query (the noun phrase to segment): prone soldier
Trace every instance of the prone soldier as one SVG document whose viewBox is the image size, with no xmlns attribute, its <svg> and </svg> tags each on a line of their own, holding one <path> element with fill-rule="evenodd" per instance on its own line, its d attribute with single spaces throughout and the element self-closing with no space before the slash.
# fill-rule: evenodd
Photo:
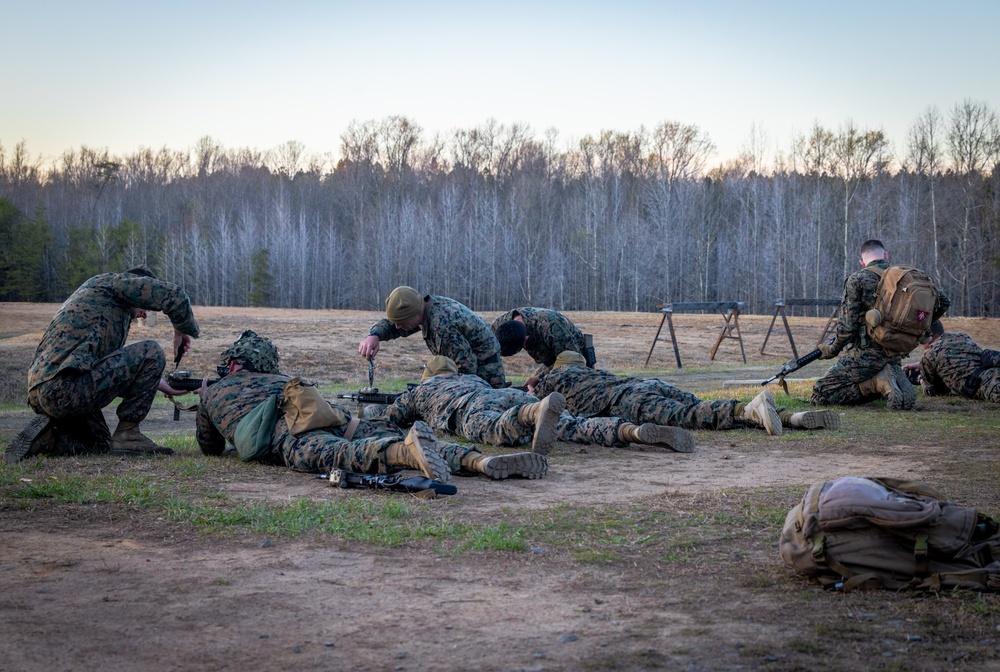
<svg viewBox="0 0 1000 672">
<path fill-rule="evenodd" d="M 902 368 L 920 371 L 920 384 L 925 395 L 953 395 L 1000 403 L 1000 351 L 982 348 L 968 335 L 961 333 L 946 333 L 941 321 L 937 321 L 931 325 L 931 341 L 924 346 L 925 350 L 919 362 L 907 364 Z"/>
</svg>

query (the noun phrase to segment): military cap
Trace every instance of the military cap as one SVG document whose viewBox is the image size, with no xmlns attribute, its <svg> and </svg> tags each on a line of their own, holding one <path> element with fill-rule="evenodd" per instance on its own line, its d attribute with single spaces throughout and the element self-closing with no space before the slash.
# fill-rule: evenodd
<svg viewBox="0 0 1000 672">
<path fill-rule="evenodd" d="M 425 380 L 436 375 L 447 374 L 458 374 L 457 364 L 451 359 L 447 357 L 438 355 L 430 358 L 425 365 L 423 374 L 421 380 Z"/>
<path fill-rule="evenodd" d="M 553 368 L 557 368 L 569 365 L 577 365 L 586 366 L 586 359 L 578 352 L 566 350 L 562 352 L 557 356 L 553 366 Z"/>
<path fill-rule="evenodd" d="M 414 288 L 406 286 L 400 286 L 392 291 L 386 301 L 386 313 L 387 317 L 391 322 L 396 323 L 404 321 L 418 314 L 423 307 L 423 298 Z"/>
</svg>

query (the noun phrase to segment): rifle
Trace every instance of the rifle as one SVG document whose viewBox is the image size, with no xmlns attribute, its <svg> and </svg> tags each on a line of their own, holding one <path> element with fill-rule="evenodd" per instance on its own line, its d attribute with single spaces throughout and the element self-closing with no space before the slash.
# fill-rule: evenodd
<svg viewBox="0 0 1000 672">
<path fill-rule="evenodd" d="M 329 480 L 331 485 L 339 488 L 362 487 L 379 490 L 413 493 L 430 490 L 437 495 L 453 495 L 457 493 L 457 487 L 451 484 L 447 484 L 436 480 L 420 477 L 403 478 L 400 474 L 385 475 L 381 474 L 364 474 L 337 469 L 332 469 L 329 474 L 318 474 L 316 478 Z"/>
<path fill-rule="evenodd" d="M 202 384 L 202 377 L 195 378 L 193 372 L 181 370 L 170 373 L 166 379 L 169 386 L 175 389 L 187 392 L 192 392 L 200 389 Z M 195 410 L 197 405 L 187 408 L 182 409 L 178 402 L 174 402 L 174 408 L 173 421 L 180 421 L 180 410 Z M 228 372 L 228 368 L 220 366 L 216 368 L 219 378 L 207 379 L 207 385 L 211 385 L 215 383 Z"/>
<path fill-rule="evenodd" d="M 389 393 L 380 393 L 377 387 L 369 387 L 359 389 L 356 393 L 344 394 L 336 394 L 337 399 L 349 399 L 357 402 L 359 410 L 368 404 L 375 404 L 390 405 L 405 392 Z M 408 383 L 406 392 L 418 387 L 413 383 Z"/>
<path fill-rule="evenodd" d="M 818 348 L 797 359 L 790 360 L 784 364 L 779 372 L 770 378 L 762 382 L 760 386 L 765 386 L 778 379 L 786 395 L 790 394 L 785 380 L 785 376 L 798 370 L 821 357 L 822 351 Z"/>
</svg>

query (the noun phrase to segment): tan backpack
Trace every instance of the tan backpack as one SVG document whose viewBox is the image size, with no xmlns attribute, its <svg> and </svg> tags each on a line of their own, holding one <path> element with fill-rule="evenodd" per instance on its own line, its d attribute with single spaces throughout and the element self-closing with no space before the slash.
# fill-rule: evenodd
<svg viewBox="0 0 1000 672">
<path fill-rule="evenodd" d="M 876 588 L 938 590 L 942 588 L 964 588 L 983 591 L 1000 591 L 1000 537 L 998 523 L 971 507 L 957 505 L 926 484 L 887 478 L 842 477 L 831 481 L 820 481 L 811 486 L 803 500 L 788 513 L 779 540 L 779 552 L 784 561 L 799 572 L 816 579 L 826 588 L 845 591 Z"/>
<path fill-rule="evenodd" d="M 934 310 L 937 303 L 937 291 L 931 278 L 921 270 L 907 266 L 890 266 L 887 270 L 875 266 L 868 269 L 880 276 L 876 291 L 876 299 L 873 309 L 868 311 L 865 318 L 870 338 L 892 355 L 908 355 L 918 344 L 929 340 Z"/>
</svg>

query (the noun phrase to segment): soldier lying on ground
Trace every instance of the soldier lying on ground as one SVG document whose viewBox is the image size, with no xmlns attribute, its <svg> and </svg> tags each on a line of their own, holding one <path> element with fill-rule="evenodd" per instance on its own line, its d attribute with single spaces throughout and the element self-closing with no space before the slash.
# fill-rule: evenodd
<svg viewBox="0 0 1000 672">
<path fill-rule="evenodd" d="M 343 416 L 344 424 L 316 429 L 293 435 L 280 412 L 272 431 L 270 461 L 298 471 L 326 473 L 335 468 L 366 474 L 389 473 L 404 468 L 418 469 L 427 477 L 446 482 L 450 479 L 450 473 L 462 474 L 479 473 L 495 479 L 519 476 L 538 478 L 545 475 L 548 466 L 545 458 L 527 453 L 486 457 L 475 447 L 439 442 L 426 424 L 415 425 L 408 435 L 397 426 L 383 420 L 352 419 L 347 409 L 331 403 Z M 216 383 L 201 389 L 201 402 L 197 415 L 197 439 L 203 453 L 210 455 L 221 455 L 233 440 L 239 422 L 260 404 L 273 395 L 280 395 L 290 378 L 278 372 L 279 355 L 270 340 L 248 330 L 230 348 L 223 352 L 222 363 L 230 371 Z"/>
<path fill-rule="evenodd" d="M 577 418 L 563 412 L 566 402 L 560 394 L 554 394 L 542 400 L 516 388 L 493 389 L 480 378 L 459 373 L 454 362 L 445 357 L 435 356 L 428 361 L 422 381 L 417 387 L 404 393 L 391 405 L 384 410 L 384 417 L 401 427 L 418 420 L 424 420 L 437 430 L 449 432 L 472 441 L 499 446 L 520 446 L 531 442 L 533 452 L 547 454 L 556 440 L 619 447 L 634 443 L 664 447 L 680 452 L 689 452 L 694 448 L 690 433 L 681 429 L 650 424 L 637 425 L 620 418 Z"/>
<path fill-rule="evenodd" d="M 585 367 L 583 358 L 577 353 L 567 351 L 560 354 L 551 372 L 540 377 L 533 393 L 541 399 L 557 393 L 566 398 L 568 412 L 584 417 L 617 416 L 635 423 L 654 423 L 690 429 L 726 430 L 742 427 L 762 427 L 771 435 L 780 435 L 784 426 L 808 429 L 824 428 L 839 429 L 840 419 L 836 412 L 824 410 L 793 413 L 776 408 L 772 393 L 765 390 L 748 404 L 735 399 L 705 401 L 662 380 L 631 377 L 621 378 L 611 372 Z"/>
<path fill-rule="evenodd" d="M 584 334 L 566 317 L 556 310 L 528 307 L 524 307 L 506 312 L 490 324 L 500 344 L 501 355 L 505 357 L 513 356 L 523 349 L 540 366 L 526 382 L 526 386 L 533 387 L 537 381 L 539 375 L 550 370 L 560 352 L 567 351 L 577 352 L 586 358 L 587 354 Z M 588 366 L 593 366 L 596 362 L 588 362 Z"/>
<path fill-rule="evenodd" d="M 921 386 L 925 395 L 954 395 L 1000 403 L 1000 351 L 981 348 L 970 336 L 960 333 L 947 333 L 939 320 L 931 325 L 931 341 L 924 346 L 925 350 L 920 361 L 904 365 L 903 369 L 919 369 Z"/>
<path fill-rule="evenodd" d="M 457 363 L 460 372 L 479 376 L 496 388 L 507 386 L 499 344 L 493 332 L 483 319 L 467 307 L 452 299 L 433 295 L 421 296 L 413 287 L 401 286 L 392 291 L 386 301 L 386 317 L 372 326 L 369 336 L 359 343 L 359 353 L 368 360 L 379 352 L 381 341 L 410 336 L 420 330 L 431 354 L 448 357 Z"/>
<path fill-rule="evenodd" d="M 139 431 L 139 425 L 147 416 L 157 391 L 180 395 L 160 378 L 167 362 L 161 346 L 151 339 L 125 345 L 133 319 L 147 318 L 147 311 L 163 311 L 174 325 L 173 356 L 178 361 L 199 333 L 187 294 L 176 285 L 156 279 L 150 270 L 142 265 L 123 273 L 105 273 L 88 279 L 67 299 L 50 323 L 38 347 L 28 375 L 28 403 L 39 416 L 9 442 L 4 458 L 9 464 L 35 454 L 74 454 L 92 452 L 109 452 L 118 455 L 171 454 L 173 450 L 156 444 Z M 101 410 L 119 396 L 123 399 L 117 408 L 118 424 L 112 436 Z"/>
</svg>

